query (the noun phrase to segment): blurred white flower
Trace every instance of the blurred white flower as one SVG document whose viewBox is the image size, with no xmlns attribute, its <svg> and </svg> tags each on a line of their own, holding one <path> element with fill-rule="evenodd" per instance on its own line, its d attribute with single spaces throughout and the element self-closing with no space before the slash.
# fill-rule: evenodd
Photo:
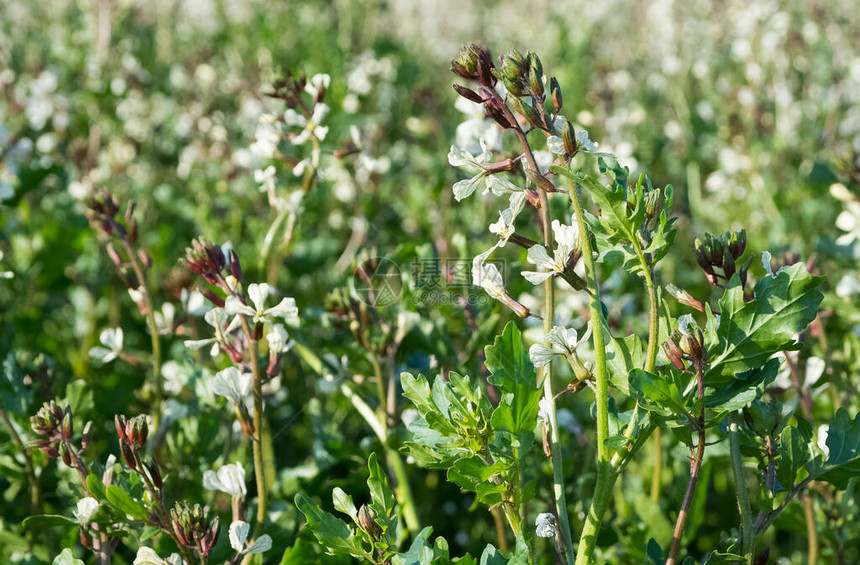
<svg viewBox="0 0 860 565">
<path fill-rule="evenodd" d="M 217 473 L 210 470 L 204 471 L 203 482 L 203 487 L 208 490 L 213 490 L 222 492 L 232 496 L 244 498 L 247 493 L 245 482 L 245 473 L 243 467 L 238 463 L 224 465 L 219 468 Z"/>
<path fill-rule="evenodd" d="M 235 367 L 229 367 L 219 372 L 211 379 L 211 388 L 214 393 L 224 397 L 238 404 L 246 402 L 252 392 L 253 380 L 253 375 L 250 373 L 242 373 Z"/>
<path fill-rule="evenodd" d="M 271 165 L 263 169 L 256 169 L 254 172 L 254 179 L 260 186 L 258 187 L 261 192 L 267 192 L 275 189 L 276 183 L 276 171 L 275 166 Z"/>
<path fill-rule="evenodd" d="M 72 512 L 73 514 L 81 525 L 85 526 L 90 523 L 91 520 L 99 508 L 99 502 L 95 498 L 89 497 L 85 497 L 77 502 L 77 510 Z"/>
<path fill-rule="evenodd" d="M 538 537 L 549 538 L 555 537 L 557 532 L 556 523 L 556 519 L 554 515 L 550 513 L 540 513 L 536 518 L 536 534 Z"/>
<path fill-rule="evenodd" d="M 545 247 L 539 244 L 533 246 L 528 250 L 527 259 L 529 263 L 547 269 L 543 271 L 523 271 L 522 275 L 529 281 L 536 285 L 541 283 L 552 276 L 562 273 L 565 269 L 571 253 L 578 250 L 580 244 L 577 224 L 569 225 L 562 224 L 557 220 L 553 220 L 552 228 L 555 235 L 556 245 L 553 256 L 549 256 Z"/>
<path fill-rule="evenodd" d="M 287 109 L 284 115 L 285 124 L 290 127 L 299 127 L 303 130 L 297 135 L 289 139 L 293 145 L 301 145 L 308 141 L 312 135 L 321 141 L 324 140 L 328 132 L 328 127 L 320 125 L 327 115 L 329 111 L 329 107 L 323 103 L 317 103 L 314 107 L 310 119 L 292 109 Z"/>
<path fill-rule="evenodd" d="M 121 328 L 110 328 L 103 330 L 100 334 L 99 339 L 102 345 L 93 347 L 89 351 L 90 357 L 100 360 L 103 364 L 109 362 L 117 358 L 123 352 L 123 332 Z"/>
<path fill-rule="evenodd" d="M 140 546 L 137 552 L 133 565 L 183 565 L 186 563 L 178 554 L 174 553 L 166 559 L 161 559 L 154 550 L 145 546 Z"/>
<path fill-rule="evenodd" d="M 511 194 L 509 207 L 499 212 L 499 220 L 489 226 L 489 231 L 499 236 L 498 247 L 504 247 L 509 239 L 515 232 L 514 221 L 524 206 L 525 202 L 525 192 L 522 191 Z"/>
<path fill-rule="evenodd" d="M 314 74 L 308 81 L 305 86 L 305 92 L 312 96 L 316 96 L 319 89 L 325 90 L 329 88 L 331 80 L 330 74 Z"/>
<path fill-rule="evenodd" d="M 272 548 L 272 541 L 270 536 L 266 534 L 261 536 L 249 547 L 245 548 L 245 543 L 250 530 L 250 525 L 243 521 L 238 520 L 231 523 L 229 530 L 229 538 L 231 547 L 241 555 L 262 553 Z"/>
<path fill-rule="evenodd" d="M 289 324 L 298 324 L 298 309 L 293 298 L 283 298 L 276 306 L 265 309 L 265 299 L 274 292 L 271 286 L 265 283 L 253 283 L 248 286 L 247 293 L 253 307 L 243 304 L 241 300 L 235 296 L 228 296 L 225 302 L 225 311 L 231 315 L 241 314 L 252 317 L 255 323 L 274 323 L 274 319 L 283 319 Z"/>
<path fill-rule="evenodd" d="M 294 341 L 289 338 L 289 335 L 285 327 L 281 324 L 275 324 L 270 327 L 266 337 L 267 339 L 270 351 L 277 353 L 284 353 L 289 351 L 294 345 Z"/>
</svg>

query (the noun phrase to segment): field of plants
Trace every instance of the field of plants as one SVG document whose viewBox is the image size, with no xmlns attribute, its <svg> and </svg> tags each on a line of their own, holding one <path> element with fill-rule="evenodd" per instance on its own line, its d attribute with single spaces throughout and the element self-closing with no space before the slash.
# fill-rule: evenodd
<svg viewBox="0 0 860 565">
<path fill-rule="evenodd" d="M 644 564 L 848 565 L 860 563 L 860 270 L 860 14 L 854 0 L 676 0 L 592 2 L 581 0 L 289 0 L 3 0 L 0 4 L 0 564 L 317 564 L 432 565 Z"/>
</svg>

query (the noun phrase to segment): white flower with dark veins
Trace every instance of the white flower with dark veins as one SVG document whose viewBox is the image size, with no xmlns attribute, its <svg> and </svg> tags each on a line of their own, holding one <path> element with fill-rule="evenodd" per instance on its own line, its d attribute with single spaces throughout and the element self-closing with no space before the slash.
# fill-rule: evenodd
<svg viewBox="0 0 860 565">
<path fill-rule="evenodd" d="M 581 339 L 578 338 L 578 334 L 575 329 L 556 326 L 546 335 L 546 341 L 547 345 L 541 344 L 534 344 L 530 347 L 529 352 L 530 359 L 535 367 L 543 367 L 557 357 L 573 355 L 577 347 L 589 338 L 591 331 L 590 327 Z"/>
<path fill-rule="evenodd" d="M 524 206 L 525 202 L 525 191 L 511 194 L 509 207 L 504 210 L 499 212 L 499 220 L 489 226 L 489 231 L 499 236 L 498 247 L 504 247 L 509 239 L 515 232 L 514 221 Z"/>
<path fill-rule="evenodd" d="M 225 311 L 231 315 L 241 314 L 252 317 L 255 323 L 273 323 L 275 319 L 282 319 L 289 324 L 297 324 L 299 320 L 295 299 L 287 297 L 281 300 L 275 307 L 265 308 L 265 299 L 274 292 L 271 286 L 265 283 L 253 283 L 248 286 L 247 293 L 253 307 L 246 305 L 236 296 L 228 296 L 225 302 Z"/>
<path fill-rule="evenodd" d="M 217 473 L 210 470 L 204 471 L 203 482 L 204 489 L 219 491 L 230 495 L 236 497 L 244 498 L 247 493 L 245 482 L 245 473 L 243 467 L 238 463 L 224 465 L 219 468 Z"/>
<path fill-rule="evenodd" d="M 211 345 L 212 347 L 210 353 L 213 356 L 217 355 L 219 350 L 220 345 L 224 344 L 231 333 L 240 326 L 240 320 L 234 316 L 230 322 L 230 315 L 222 308 L 213 308 L 204 315 L 205 321 L 215 329 L 215 337 L 198 340 L 187 340 L 183 343 L 190 349 L 195 350 Z"/>
<path fill-rule="evenodd" d="M 552 538 L 557 534 L 556 519 L 554 515 L 550 513 L 540 513 L 536 518 L 536 536 L 544 538 Z"/>
<path fill-rule="evenodd" d="M 570 225 L 561 224 L 558 220 L 553 220 L 552 227 L 555 235 L 556 247 L 551 258 L 545 247 L 539 244 L 532 246 L 528 251 L 527 260 L 532 264 L 545 269 L 545 271 L 522 271 L 523 276 L 535 285 L 539 284 L 551 277 L 562 273 L 565 269 L 571 254 L 579 249 L 580 245 L 578 228 L 576 224 Z"/>
<path fill-rule="evenodd" d="M 482 152 L 474 156 L 466 151 L 454 145 L 449 149 L 448 160 L 452 166 L 464 169 L 474 176 L 456 182 L 453 187 L 455 199 L 459 201 L 469 196 L 480 187 L 484 187 L 484 193 L 491 191 L 495 194 L 499 195 L 504 193 L 517 192 L 522 190 L 500 174 L 492 174 L 483 167 L 493 156 L 487 149 L 484 141 L 481 142 Z"/>
</svg>

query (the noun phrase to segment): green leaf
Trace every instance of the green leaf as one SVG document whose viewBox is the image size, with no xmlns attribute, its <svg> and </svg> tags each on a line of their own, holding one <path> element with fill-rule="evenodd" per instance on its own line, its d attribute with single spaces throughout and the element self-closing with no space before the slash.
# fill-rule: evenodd
<svg viewBox="0 0 860 565">
<path fill-rule="evenodd" d="M 795 485 L 798 471 L 806 465 L 811 459 L 811 455 L 809 443 L 809 438 L 804 436 L 798 428 L 792 426 L 784 428 L 780 435 L 777 450 L 780 456 L 776 466 L 776 476 L 782 486 L 790 490 Z"/>
<path fill-rule="evenodd" d="M 705 337 L 709 356 L 710 367 L 705 376 L 706 387 L 719 388 L 732 382 L 738 374 L 761 367 L 776 352 L 796 349 L 793 337 L 814 319 L 823 296 L 816 288 L 822 279 L 809 274 L 801 262 L 780 271 L 775 277 L 766 276 L 755 285 L 753 301 L 745 301 L 740 279 L 737 275 L 732 278 L 720 302 L 720 319 L 715 331 L 711 322 L 713 314 L 709 314 L 708 330 Z"/>
<path fill-rule="evenodd" d="M 355 523 L 357 520 L 357 510 L 354 503 L 353 498 L 339 487 L 335 487 L 333 490 L 333 502 L 334 508 L 350 516 Z"/>
<path fill-rule="evenodd" d="M 24 375 L 17 363 L 15 359 L 14 354 L 10 352 L 6 359 L 0 372 L 0 408 L 1 408 L 17 416 L 24 416 L 29 414 L 29 406 L 32 401 L 33 389 L 24 385 Z"/>
<path fill-rule="evenodd" d="M 60 554 L 56 556 L 51 565 L 84 565 L 83 561 L 75 558 L 71 550 L 72 549 L 65 548 Z"/>
<path fill-rule="evenodd" d="M 666 369 L 666 374 L 656 375 L 640 369 L 636 369 L 631 372 L 629 379 L 631 390 L 638 393 L 641 405 L 644 409 L 662 416 L 671 417 L 681 420 L 687 421 L 691 420 L 689 401 L 683 394 L 684 386 L 680 386 L 675 382 L 676 372 Z"/>
<path fill-rule="evenodd" d="M 41 528 L 62 526 L 65 527 L 78 524 L 77 520 L 62 515 L 48 514 L 41 514 L 27 517 L 22 521 L 22 525 L 26 528 Z"/>
<path fill-rule="evenodd" d="M 513 322 L 508 322 L 501 336 L 497 336 L 493 345 L 485 347 L 486 367 L 491 373 L 488 381 L 498 388 L 501 394 L 500 404 L 493 413 L 491 421 L 495 430 L 507 430 L 515 434 L 534 431 L 536 424 L 541 394 L 533 366 L 523 345 L 520 331 Z"/>
<path fill-rule="evenodd" d="M 106 497 L 108 501 L 126 515 L 132 517 L 133 519 L 143 521 L 146 517 L 146 513 L 143 507 L 136 501 L 131 498 L 123 489 L 116 485 L 110 485 L 106 490 Z"/>
<path fill-rule="evenodd" d="M 763 395 L 765 390 L 775 379 L 778 373 L 779 365 L 779 359 L 773 358 L 766 362 L 763 367 L 754 369 L 738 374 L 736 378 L 728 384 L 713 390 L 706 391 L 705 407 L 713 408 L 723 411 L 735 411 L 758 399 Z"/>
<path fill-rule="evenodd" d="M 829 424 L 826 441 L 829 450 L 829 454 L 824 464 L 825 471 L 818 478 L 829 482 L 844 490 L 847 486 L 849 481 L 860 474 L 860 412 L 852 419 L 845 408 L 840 408 Z"/>
<path fill-rule="evenodd" d="M 371 506 L 376 512 L 378 517 L 377 520 L 383 518 L 389 518 L 394 515 L 394 508 L 396 501 L 393 493 L 389 486 L 385 473 L 378 463 L 376 453 L 372 453 L 368 459 L 368 465 L 369 475 L 367 483 L 371 496 Z"/>
<path fill-rule="evenodd" d="M 94 473 L 90 473 L 87 477 L 86 484 L 88 490 L 92 496 L 101 502 L 107 500 L 105 487 L 101 479 Z"/>
<path fill-rule="evenodd" d="M 654 538 L 650 538 L 647 544 L 647 548 L 646 549 L 647 555 L 651 560 L 654 565 L 665 565 L 665 558 L 664 553 L 660 545 Z"/>
<path fill-rule="evenodd" d="M 312 499 L 300 493 L 295 497 L 295 503 L 300 512 L 306 517 L 308 527 L 330 555 L 351 555 L 360 559 L 370 559 L 370 554 L 363 548 L 359 539 L 350 529 L 347 523 L 324 511 Z"/>
</svg>

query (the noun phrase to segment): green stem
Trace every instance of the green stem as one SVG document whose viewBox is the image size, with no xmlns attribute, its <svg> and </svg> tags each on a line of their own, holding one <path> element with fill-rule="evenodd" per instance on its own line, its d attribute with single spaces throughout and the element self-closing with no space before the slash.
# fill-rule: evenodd
<svg viewBox="0 0 860 565">
<path fill-rule="evenodd" d="M 731 412 L 728 433 L 732 466 L 735 483 L 741 522 L 741 541 L 742 551 L 749 564 L 752 565 L 754 557 L 755 536 L 749 494 L 747 488 L 740 449 L 739 426 L 737 412 Z"/>
<path fill-rule="evenodd" d="M 589 305 L 592 327 L 592 334 L 595 356 L 596 400 L 597 416 L 597 477 L 594 496 L 582 530 L 576 560 L 576 565 L 587 565 L 591 562 L 596 544 L 596 539 L 605 513 L 611 500 L 614 484 L 617 476 L 613 469 L 609 447 L 605 444 L 609 434 L 608 405 L 608 378 L 603 326 L 603 317 L 599 294 L 599 286 L 587 226 L 585 222 L 578 187 L 567 177 L 570 199 L 573 204 L 579 231 L 587 282 L 589 290 Z"/>
</svg>

